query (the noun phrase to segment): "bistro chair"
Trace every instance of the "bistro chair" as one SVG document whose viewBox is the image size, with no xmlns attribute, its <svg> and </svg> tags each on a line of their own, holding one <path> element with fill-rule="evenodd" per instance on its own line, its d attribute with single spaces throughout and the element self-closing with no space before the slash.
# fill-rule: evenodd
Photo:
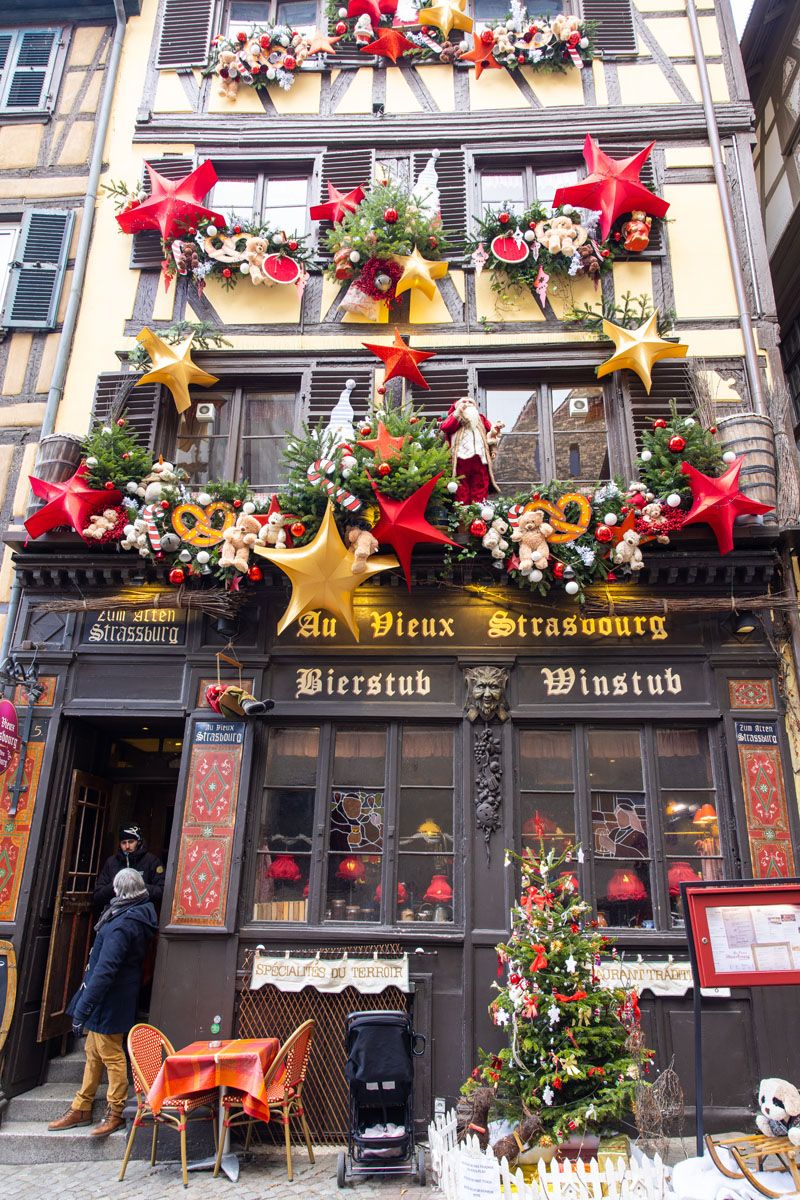
<svg viewBox="0 0 800 1200">
<path fill-rule="evenodd" d="M 308 1067 L 316 1021 L 308 1020 L 299 1026 L 290 1036 L 281 1048 L 265 1074 L 264 1083 L 270 1114 L 280 1118 L 284 1131 L 288 1181 L 293 1181 L 290 1123 L 294 1118 L 300 1121 L 310 1161 L 315 1162 L 310 1135 L 302 1102 L 302 1093 Z M 242 1092 L 230 1091 L 223 1097 L 223 1128 L 218 1145 L 214 1176 L 218 1175 L 228 1129 L 247 1125 L 245 1149 L 249 1148 L 253 1126 L 257 1122 L 244 1111 Z"/>
<path fill-rule="evenodd" d="M 128 1034 L 127 1047 L 132 1068 L 133 1080 L 137 1101 L 137 1108 L 128 1139 L 118 1181 L 123 1181 L 132 1151 L 134 1139 L 138 1129 L 148 1121 L 153 1124 L 150 1164 L 155 1166 L 156 1160 L 159 1124 L 169 1125 L 177 1129 L 180 1137 L 180 1145 L 183 1185 L 188 1188 L 186 1136 L 188 1114 L 198 1109 L 206 1109 L 212 1122 L 215 1150 L 217 1145 L 216 1109 L 218 1098 L 217 1090 L 206 1091 L 184 1098 L 172 1098 L 165 1102 L 158 1114 L 154 1113 L 146 1098 L 166 1057 L 175 1053 L 174 1048 L 167 1037 L 153 1025 L 141 1023 L 134 1026 Z"/>
</svg>

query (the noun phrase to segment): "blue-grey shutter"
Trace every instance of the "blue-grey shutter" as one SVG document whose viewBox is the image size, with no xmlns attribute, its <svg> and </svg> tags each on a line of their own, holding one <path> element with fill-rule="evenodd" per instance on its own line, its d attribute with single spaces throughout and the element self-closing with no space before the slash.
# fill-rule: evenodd
<svg viewBox="0 0 800 1200">
<path fill-rule="evenodd" d="M 582 0 L 582 14 L 585 20 L 596 23 L 595 44 L 604 54 L 627 54 L 636 53 L 638 48 L 631 4 L 629 0 Z"/>
<path fill-rule="evenodd" d="M 141 232 L 133 236 L 130 268 L 147 269 L 160 269 L 163 255 L 160 232 L 154 229 Z M 159 159 L 147 160 L 158 173 L 171 180 L 181 180 L 193 170 L 194 163 L 191 158 L 183 156 L 172 156 Z M 143 166 L 140 185 L 146 193 L 150 194 L 150 182 L 149 175 Z"/>
<path fill-rule="evenodd" d="M 320 192 L 319 203 L 328 202 L 328 181 L 344 194 L 360 186 L 367 191 L 372 179 L 373 161 L 372 150 L 368 148 L 349 148 L 340 150 L 331 149 L 325 152 L 322 159 L 320 178 Z M 332 224 L 328 221 L 317 222 L 318 254 L 324 258 L 328 256 L 325 246 L 326 235 L 332 228 Z"/>
<path fill-rule="evenodd" d="M 137 433 L 141 445 L 154 452 L 159 414 L 161 389 L 158 384 L 146 383 L 139 387 L 133 386 L 139 377 L 138 373 L 120 373 L 102 373 L 97 380 L 92 409 L 92 418 L 99 423 L 108 424 L 124 415 L 129 428 Z"/>
<path fill-rule="evenodd" d="M 312 425 L 320 423 L 327 424 L 332 410 L 345 386 L 346 380 L 351 378 L 356 380 L 356 387 L 350 397 L 356 418 L 363 418 L 371 406 L 374 371 L 372 365 L 360 364 L 356 366 L 324 363 L 318 365 L 312 372 L 307 406 L 303 414 L 303 420 Z"/>
<path fill-rule="evenodd" d="M 6 48 L 6 68 L 3 90 L 2 111 L 17 112 L 43 109 L 47 106 L 48 94 L 56 52 L 59 42 L 60 28 L 21 30 L 16 36 L 16 43 L 10 54 Z"/>
<path fill-rule="evenodd" d="M 157 66 L 160 70 L 204 65 L 208 57 L 211 32 L 211 25 L 214 9 L 214 0 L 165 0 L 157 60 Z"/>
<path fill-rule="evenodd" d="M 428 390 L 409 385 L 410 402 L 427 417 L 443 418 L 447 413 L 450 406 L 469 393 L 469 383 L 467 366 L 462 362 L 452 363 L 443 366 L 433 367 L 433 360 L 420 365 L 421 373 L 428 384 Z"/>
<path fill-rule="evenodd" d="M 7 297 L 2 324 L 10 328 L 50 329 L 54 328 L 66 269 L 74 217 L 73 211 L 33 209 L 24 212 L 17 256 L 11 267 Z"/>
</svg>

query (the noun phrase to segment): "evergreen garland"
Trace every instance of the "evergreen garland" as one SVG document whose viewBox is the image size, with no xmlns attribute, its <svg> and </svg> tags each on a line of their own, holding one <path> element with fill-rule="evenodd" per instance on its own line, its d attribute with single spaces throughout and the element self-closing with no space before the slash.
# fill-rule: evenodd
<svg viewBox="0 0 800 1200">
<path fill-rule="evenodd" d="M 676 402 L 672 400 L 669 417 L 656 422 L 653 427 L 642 435 L 642 451 L 637 462 L 638 473 L 649 491 L 662 498 L 674 493 L 681 497 L 681 507 L 690 508 L 692 503 L 692 494 L 687 477 L 681 470 L 681 464 L 686 460 L 698 470 L 711 477 L 719 477 L 726 469 L 721 450 L 713 435 L 715 429 L 704 429 L 696 416 L 684 417 L 678 414 Z M 681 439 L 684 444 L 680 449 L 670 449 L 669 442 L 675 438 Z"/>
</svg>

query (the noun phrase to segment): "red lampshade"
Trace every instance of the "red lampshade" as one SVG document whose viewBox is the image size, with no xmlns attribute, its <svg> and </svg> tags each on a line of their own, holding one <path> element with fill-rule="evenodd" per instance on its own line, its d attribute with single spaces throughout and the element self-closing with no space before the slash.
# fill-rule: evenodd
<svg viewBox="0 0 800 1200">
<path fill-rule="evenodd" d="M 647 899 L 647 892 L 643 883 L 633 871 L 628 869 L 619 869 L 612 875 L 607 887 L 607 898 L 611 901 L 642 901 Z"/>
<path fill-rule="evenodd" d="M 669 895 L 673 897 L 680 895 L 680 884 L 684 882 L 688 883 L 697 881 L 701 877 L 685 862 L 675 862 L 670 867 L 668 873 L 668 881 Z"/>
<path fill-rule="evenodd" d="M 453 895 L 452 889 L 444 875 L 437 874 L 433 876 L 430 884 L 424 896 L 425 901 L 444 903 L 451 903 Z"/>
<path fill-rule="evenodd" d="M 347 856 L 339 865 L 337 872 L 337 877 L 348 882 L 355 883 L 363 883 L 366 873 L 364 864 L 361 858 L 354 856 Z"/>
<path fill-rule="evenodd" d="M 534 815 L 526 820 L 523 825 L 522 832 L 524 836 L 534 836 L 539 837 L 559 834 L 563 832 L 558 825 L 553 819 L 543 816 L 537 811 Z"/>
<path fill-rule="evenodd" d="M 406 903 L 408 897 L 407 888 L 403 882 L 398 882 L 397 889 L 397 900 L 398 904 Z M 382 886 L 378 884 L 375 891 L 375 902 L 380 903 L 382 895 Z"/>
<path fill-rule="evenodd" d="M 297 882 L 301 877 L 301 871 L 295 859 L 290 854 L 279 854 L 271 863 L 266 872 L 268 878 L 289 882 Z"/>
<path fill-rule="evenodd" d="M 706 803 L 699 808 L 694 815 L 693 820 L 693 824 L 706 825 L 714 824 L 717 820 L 717 813 L 715 808 L 711 803 Z"/>
</svg>

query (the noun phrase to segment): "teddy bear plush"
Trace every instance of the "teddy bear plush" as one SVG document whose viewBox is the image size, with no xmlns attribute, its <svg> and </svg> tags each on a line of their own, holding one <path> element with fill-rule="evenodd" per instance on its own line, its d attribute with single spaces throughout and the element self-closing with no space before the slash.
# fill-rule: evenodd
<svg viewBox="0 0 800 1200">
<path fill-rule="evenodd" d="M 124 527 L 124 536 L 120 543 L 121 548 L 125 550 L 135 549 L 142 557 L 148 557 L 150 552 L 150 545 L 146 521 L 138 516 L 134 521 Z"/>
<path fill-rule="evenodd" d="M 269 282 L 262 269 L 265 257 L 269 252 L 269 244 L 263 237 L 252 236 L 247 239 L 245 247 L 245 259 L 249 268 L 249 274 L 251 281 L 254 285 L 265 284 Z"/>
<path fill-rule="evenodd" d="M 100 542 L 110 540 L 114 530 L 120 526 L 123 516 L 120 509 L 109 508 L 99 513 L 94 513 L 91 517 L 88 524 L 81 532 L 81 536 L 85 539 L 91 539 Z"/>
<path fill-rule="evenodd" d="M 617 544 L 614 553 L 614 561 L 616 565 L 626 566 L 633 572 L 637 572 L 643 568 L 644 564 L 642 553 L 639 548 L 640 534 L 632 529 L 624 533 L 621 539 Z"/>
<path fill-rule="evenodd" d="M 353 549 L 354 557 L 351 569 L 353 575 L 365 574 L 368 558 L 379 550 L 379 544 L 369 529 L 353 526 L 346 530 L 346 539 L 348 546 Z"/>
<path fill-rule="evenodd" d="M 237 55 L 232 51 L 220 51 L 218 63 L 218 76 L 220 81 L 219 94 L 229 99 L 235 100 L 238 94 L 239 82 L 239 72 Z"/>
<path fill-rule="evenodd" d="M 509 546 L 509 544 L 504 535 L 508 532 L 508 524 L 501 518 L 495 518 L 482 540 L 482 546 L 490 552 L 493 558 L 502 559 Z"/>
<path fill-rule="evenodd" d="M 250 550 L 256 544 L 261 528 L 259 521 L 253 516 L 249 514 L 241 514 L 234 525 L 225 530 L 223 534 L 223 544 L 219 562 L 221 567 L 232 567 L 241 573 L 247 573 L 250 563 Z"/>
<path fill-rule="evenodd" d="M 588 231 L 582 226 L 576 223 L 568 216 L 563 215 L 540 221 L 535 226 L 536 240 L 541 244 L 551 253 L 564 255 L 571 258 L 578 249 L 587 241 Z"/>
<path fill-rule="evenodd" d="M 559 14 L 554 17 L 550 23 L 550 28 L 555 38 L 560 41 L 564 42 L 568 41 L 573 34 L 579 32 L 579 19 L 575 16 L 568 16 L 563 14 Z"/>
<path fill-rule="evenodd" d="M 173 464 L 161 459 L 154 463 L 151 472 L 142 480 L 137 489 L 136 494 L 148 504 L 155 503 L 161 498 L 164 486 L 172 486 L 178 482 L 178 473 Z"/>
<path fill-rule="evenodd" d="M 762 1079 L 759 1085 L 759 1104 L 760 1112 L 755 1119 L 759 1131 L 766 1136 L 777 1137 L 786 1135 L 794 1146 L 800 1145 L 800 1093 L 795 1086 L 785 1080 L 777 1078 Z"/>
<path fill-rule="evenodd" d="M 269 515 L 267 522 L 261 525 L 258 540 L 260 544 L 283 549 L 287 544 L 287 539 L 285 527 L 286 519 L 282 513 L 274 512 Z"/>
<path fill-rule="evenodd" d="M 518 555 L 520 562 L 520 573 L 527 576 L 533 569 L 544 570 L 549 562 L 549 547 L 547 539 L 554 533 L 553 527 L 546 521 L 544 512 L 537 510 L 526 510 L 519 516 L 516 528 L 512 534 L 512 540 L 519 545 Z"/>
</svg>

